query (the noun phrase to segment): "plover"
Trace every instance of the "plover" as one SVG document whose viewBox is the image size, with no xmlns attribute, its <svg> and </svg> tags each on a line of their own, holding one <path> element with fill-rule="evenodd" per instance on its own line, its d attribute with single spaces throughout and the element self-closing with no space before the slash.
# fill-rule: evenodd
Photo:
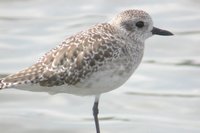
<svg viewBox="0 0 200 133">
<path fill-rule="evenodd" d="M 119 87 L 126 82 L 133 73 L 140 63 L 142 59 L 144 51 L 144 44 L 145 40 L 153 35 L 162 35 L 166 36 L 173 35 L 171 32 L 154 27 L 152 20 L 149 14 L 141 10 L 126 10 L 116 15 L 111 21 L 104 23 L 100 23 L 84 31 L 78 33 L 67 38 L 58 46 L 45 54 L 38 62 L 27 68 L 15 74 L 7 76 L 7 77 L 0 79 L 0 89 L 13 87 L 26 90 L 44 92 L 48 92 L 53 94 L 60 93 L 68 93 L 76 95 L 95 95 L 95 101 L 93 107 L 93 113 L 97 133 L 100 133 L 98 117 L 98 106 L 100 94 L 110 91 Z"/>
</svg>

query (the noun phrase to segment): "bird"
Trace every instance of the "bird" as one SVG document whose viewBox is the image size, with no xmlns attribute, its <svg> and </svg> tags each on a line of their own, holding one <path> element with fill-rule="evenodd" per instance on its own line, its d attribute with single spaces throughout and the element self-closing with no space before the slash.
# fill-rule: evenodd
<svg viewBox="0 0 200 133">
<path fill-rule="evenodd" d="M 106 22 L 94 25 L 87 29 L 79 32 L 65 39 L 58 45 L 56 47 L 45 54 L 35 63 L 29 67 L 22 70 L 14 74 L 12 74 L 0 79 L 0 89 L 11 88 L 13 87 L 19 89 L 40 92 L 47 92 L 51 94 L 63 93 L 67 93 L 80 96 L 94 96 L 95 98 L 92 110 L 96 129 L 96 133 L 100 133 L 99 119 L 98 118 L 99 111 L 98 107 L 101 94 L 111 91 L 121 86 L 129 79 L 141 62 L 144 52 L 145 44 L 145 40 L 154 35 L 170 36 L 174 34 L 169 31 L 154 27 L 151 16 L 146 11 L 135 9 L 123 10 L 117 14 L 110 20 Z"/>
</svg>

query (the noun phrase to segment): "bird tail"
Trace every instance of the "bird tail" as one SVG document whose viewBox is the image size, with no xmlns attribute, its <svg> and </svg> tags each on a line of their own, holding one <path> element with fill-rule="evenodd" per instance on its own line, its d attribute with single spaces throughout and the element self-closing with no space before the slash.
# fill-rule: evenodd
<svg viewBox="0 0 200 133">
<path fill-rule="evenodd" d="M 30 67 L 18 72 L 18 73 L 11 75 L 8 76 L 4 78 L 0 79 L 0 89 L 8 88 L 24 84 L 33 83 L 31 84 L 36 83 L 40 80 L 41 76 L 41 74 L 44 70 L 44 66 L 41 63 L 37 63 L 35 64 Z"/>
</svg>

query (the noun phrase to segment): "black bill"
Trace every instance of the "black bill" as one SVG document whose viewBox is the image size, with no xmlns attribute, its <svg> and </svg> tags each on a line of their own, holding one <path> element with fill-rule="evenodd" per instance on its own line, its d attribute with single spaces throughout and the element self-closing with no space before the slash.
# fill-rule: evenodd
<svg viewBox="0 0 200 133">
<path fill-rule="evenodd" d="M 157 35 L 170 36 L 174 34 L 170 32 L 169 31 L 160 29 L 155 27 L 154 26 L 152 31 L 151 31 L 154 36 L 154 34 Z"/>
</svg>

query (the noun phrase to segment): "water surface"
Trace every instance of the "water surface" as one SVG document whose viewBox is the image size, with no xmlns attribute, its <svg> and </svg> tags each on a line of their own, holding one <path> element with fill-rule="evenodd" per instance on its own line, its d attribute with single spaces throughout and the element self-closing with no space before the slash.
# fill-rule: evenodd
<svg viewBox="0 0 200 133">
<path fill-rule="evenodd" d="M 118 89 L 109 93 L 102 95 L 100 103 L 100 110 L 101 128 L 103 133 L 109 133 L 113 132 L 120 133 L 175 133 L 179 132 L 184 133 L 200 133 L 200 127 L 200 45 L 200 2 L 197 0 L 181 0 L 177 1 L 169 0 L 142 0 L 138 1 L 134 0 L 111 0 L 107 1 L 87 0 L 83 1 L 79 0 L 70 1 L 62 0 L 0 0 L 0 75 L 10 74 L 29 66 L 47 51 L 54 47 L 66 37 L 97 23 L 109 20 L 112 16 L 121 11 L 127 9 L 142 9 L 150 13 L 156 26 L 167 29 L 175 33 L 174 37 L 165 37 L 155 36 L 147 40 L 145 54 L 143 61 L 139 68 L 126 84 Z M 90 133 L 94 133 L 94 126 L 91 109 L 93 102 L 93 97 L 80 97 L 67 94 L 50 95 L 46 93 L 36 93 L 11 89 L 0 91 L 0 131 L 3 133 L 33 133 L 38 132 L 49 133 L 53 133 L 57 132 L 62 133 L 70 132 L 77 133 L 81 132 Z"/>
</svg>

